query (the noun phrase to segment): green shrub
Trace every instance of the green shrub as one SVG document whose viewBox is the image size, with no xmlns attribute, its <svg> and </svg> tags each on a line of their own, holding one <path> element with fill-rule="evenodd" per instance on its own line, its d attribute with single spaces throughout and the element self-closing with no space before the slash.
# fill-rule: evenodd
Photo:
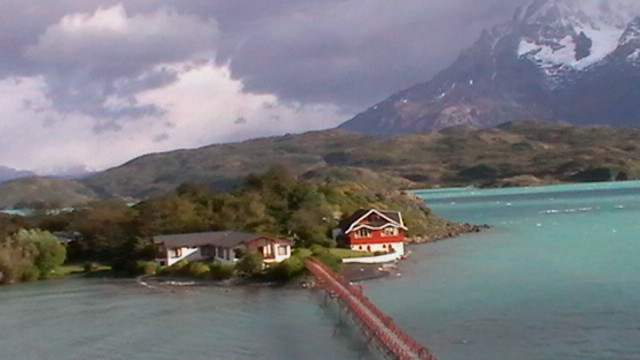
<svg viewBox="0 0 640 360">
<path fill-rule="evenodd" d="M 234 274 L 235 270 L 235 266 L 232 264 L 227 264 L 219 262 L 216 262 L 210 265 L 210 274 L 212 279 L 217 280 L 225 280 L 231 278 Z"/>
<path fill-rule="evenodd" d="M 342 259 L 339 257 L 335 255 L 328 252 L 323 254 L 316 256 L 317 259 L 326 265 L 334 271 L 339 273 L 342 269 Z"/>
<path fill-rule="evenodd" d="M 309 249 L 305 248 L 296 248 L 292 250 L 291 256 L 294 257 L 298 257 L 302 259 L 306 258 L 312 255 L 312 253 Z"/>
<path fill-rule="evenodd" d="M 186 260 L 181 260 L 177 262 L 170 266 L 171 271 L 173 275 L 188 275 L 187 271 L 188 271 L 189 262 Z"/>
<path fill-rule="evenodd" d="M 137 261 L 136 264 L 136 274 L 141 275 L 153 275 L 157 273 L 158 267 L 157 263 L 156 263 L 152 261 Z"/>
<path fill-rule="evenodd" d="M 492 167 L 485 164 L 480 164 L 465 168 L 459 171 L 457 175 L 460 180 L 465 181 L 483 180 L 492 179 L 498 177 L 499 173 L 497 169 Z"/>
<path fill-rule="evenodd" d="M 36 280 L 39 276 L 39 271 L 28 258 L 24 258 L 20 249 L 8 248 L 4 248 L 0 247 L 0 284 L 12 284 L 21 281 L 25 281 Z"/>
<path fill-rule="evenodd" d="M 253 252 L 247 254 L 241 258 L 241 260 L 236 264 L 236 268 L 239 272 L 241 274 L 245 276 L 252 277 L 259 275 L 263 269 L 263 255 L 258 253 Z"/>
<path fill-rule="evenodd" d="M 314 244 L 309 248 L 311 252 L 314 256 L 318 256 L 323 254 L 327 254 L 328 253 L 328 249 L 318 244 Z"/>
<path fill-rule="evenodd" d="M 598 182 L 611 181 L 614 177 L 612 169 L 607 167 L 599 167 L 595 168 L 590 168 L 586 170 L 576 173 L 568 178 L 573 181 L 586 182 Z"/>
<path fill-rule="evenodd" d="M 173 274 L 173 272 L 171 268 L 167 266 L 159 266 L 156 272 L 158 274 L 156 275 L 164 276 L 168 276 Z"/>
<path fill-rule="evenodd" d="M 303 258 L 295 256 L 293 256 L 288 259 L 269 268 L 267 272 L 270 279 L 278 281 L 287 281 L 301 275 L 305 273 L 306 269 L 305 264 Z"/>
<path fill-rule="evenodd" d="M 38 269 L 40 278 L 49 278 L 55 269 L 63 264 L 66 258 L 66 248 L 52 235 L 49 232 L 43 231 L 32 230 L 30 238 L 34 241 L 39 253 L 35 256 L 34 263 L 35 267 Z"/>
<path fill-rule="evenodd" d="M 18 265 L 18 270 L 20 277 L 19 281 L 31 281 L 36 280 L 40 278 L 41 273 L 37 266 L 27 262 L 23 262 Z"/>
<path fill-rule="evenodd" d="M 85 273 L 90 273 L 97 270 L 98 268 L 98 264 L 94 262 L 85 262 L 83 265 L 83 269 Z"/>
<path fill-rule="evenodd" d="M 208 277 L 210 272 L 210 268 L 207 264 L 200 262 L 191 262 L 187 267 L 187 275 L 190 277 L 198 279 L 204 279 Z"/>
</svg>

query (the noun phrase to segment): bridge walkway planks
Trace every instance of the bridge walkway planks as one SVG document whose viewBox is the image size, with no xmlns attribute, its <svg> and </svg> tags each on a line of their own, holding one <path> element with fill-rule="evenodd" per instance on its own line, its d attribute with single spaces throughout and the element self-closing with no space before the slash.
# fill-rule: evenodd
<svg viewBox="0 0 640 360">
<path fill-rule="evenodd" d="M 425 347 L 412 338 L 396 325 L 394 321 L 373 304 L 362 292 L 360 288 L 353 285 L 345 279 L 314 258 L 309 258 L 305 261 L 308 269 L 316 278 L 319 284 L 343 303 L 355 319 L 361 326 L 365 334 L 369 334 L 391 354 L 396 360 L 438 360 Z"/>
</svg>

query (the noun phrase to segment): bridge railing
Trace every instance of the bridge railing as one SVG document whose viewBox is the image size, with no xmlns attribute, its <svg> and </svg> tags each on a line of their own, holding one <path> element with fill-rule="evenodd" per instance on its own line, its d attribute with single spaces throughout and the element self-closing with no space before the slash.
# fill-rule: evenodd
<svg viewBox="0 0 640 360">
<path fill-rule="evenodd" d="M 361 288 L 357 287 L 319 261 L 313 258 L 307 258 L 306 263 L 307 267 L 321 284 L 336 295 L 349 309 L 353 316 L 357 317 L 361 324 L 372 334 L 390 351 L 400 360 L 408 359 L 437 360 L 426 347 L 419 343 L 407 334 L 388 316 L 370 301 L 364 294 Z M 394 333 L 393 338 L 388 332 Z M 382 329 L 380 324 L 388 329 Z"/>
</svg>

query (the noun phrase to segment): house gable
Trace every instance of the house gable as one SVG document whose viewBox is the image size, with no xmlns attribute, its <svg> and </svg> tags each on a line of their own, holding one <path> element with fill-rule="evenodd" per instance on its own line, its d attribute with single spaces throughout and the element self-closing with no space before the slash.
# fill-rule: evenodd
<svg viewBox="0 0 640 360">
<path fill-rule="evenodd" d="M 382 211 L 374 209 L 360 209 L 350 216 L 341 221 L 338 227 L 334 229 L 333 234 L 335 240 L 349 247 L 354 250 L 359 250 L 371 252 L 392 252 L 400 255 L 404 255 L 404 237 L 407 229 L 403 222 L 400 212 L 394 211 Z"/>
<path fill-rule="evenodd" d="M 375 230 L 382 229 L 389 226 L 404 230 L 408 230 L 404 225 L 400 212 L 388 211 L 381 211 L 374 209 L 360 209 L 351 216 L 341 222 L 339 226 L 346 235 L 361 228 L 367 228 L 371 230 Z"/>
</svg>

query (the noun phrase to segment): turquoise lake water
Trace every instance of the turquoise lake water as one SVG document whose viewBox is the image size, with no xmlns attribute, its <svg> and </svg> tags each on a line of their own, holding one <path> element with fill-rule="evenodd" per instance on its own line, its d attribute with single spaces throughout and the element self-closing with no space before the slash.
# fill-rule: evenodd
<svg viewBox="0 0 640 360">
<path fill-rule="evenodd" d="M 365 282 L 365 293 L 411 335 L 427 346 L 441 360 L 484 359 L 640 359 L 640 182 L 625 182 L 495 190 L 447 189 L 418 192 L 436 213 L 450 219 L 492 225 L 489 231 L 414 247 L 408 260 L 400 264 L 401 276 Z M 335 306 L 322 307 L 322 297 L 318 292 L 294 289 L 204 287 L 168 290 L 146 289 L 130 281 L 103 279 L 72 279 L 40 282 L 0 288 L 0 359 L 319 359 L 376 359 L 376 352 L 370 351 L 356 329 L 347 321 L 342 321 Z"/>
</svg>

